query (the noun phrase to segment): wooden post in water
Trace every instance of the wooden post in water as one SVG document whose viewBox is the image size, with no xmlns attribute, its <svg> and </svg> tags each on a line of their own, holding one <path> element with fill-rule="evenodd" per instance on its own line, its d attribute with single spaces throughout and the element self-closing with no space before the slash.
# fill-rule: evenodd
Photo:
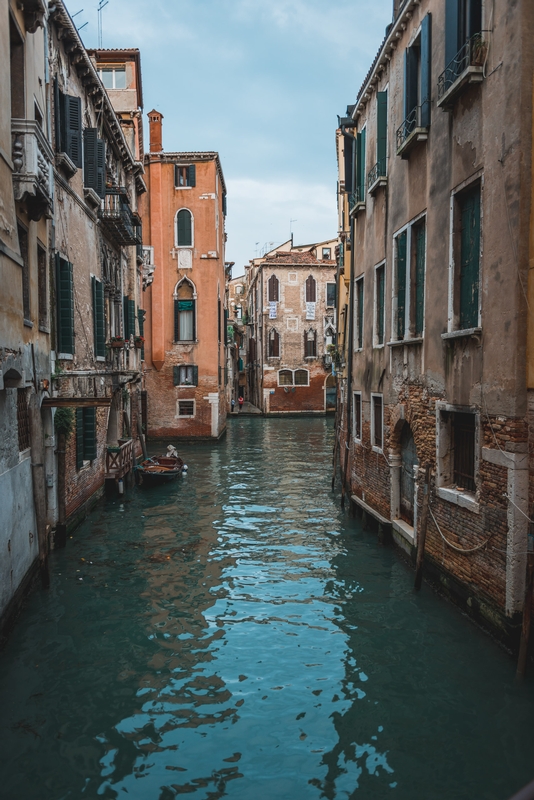
<svg viewBox="0 0 534 800">
<path fill-rule="evenodd" d="M 534 553 L 528 553 L 527 560 L 527 570 L 525 594 L 523 610 L 522 629 L 516 676 L 521 679 L 525 674 L 526 668 L 531 622 L 531 617 L 534 587 Z"/>
<path fill-rule="evenodd" d="M 39 562 L 42 587 L 49 588 L 50 582 L 48 563 L 48 543 L 46 519 L 46 498 L 44 452 L 44 443 L 42 421 L 37 393 L 31 393 L 28 410 L 30 431 L 32 476 L 35 514 L 39 549 Z"/>
<path fill-rule="evenodd" d="M 142 421 L 140 416 L 138 413 L 137 418 L 137 428 L 143 454 L 143 458 L 144 460 L 148 459 L 148 455 L 144 436 L 142 426 Z"/>
<path fill-rule="evenodd" d="M 428 522 L 429 506 L 430 480 L 430 464 L 427 464 L 425 471 L 424 490 L 422 507 L 420 533 L 419 534 L 417 544 L 416 570 L 414 586 L 416 590 L 421 589 L 424 554 L 425 545 Z"/>
<path fill-rule="evenodd" d="M 58 432 L 58 443 L 56 452 L 58 457 L 58 519 L 55 536 L 55 547 L 60 548 L 65 547 L 66 543 L 66 437 L 65 432 Z"/>
</svg>

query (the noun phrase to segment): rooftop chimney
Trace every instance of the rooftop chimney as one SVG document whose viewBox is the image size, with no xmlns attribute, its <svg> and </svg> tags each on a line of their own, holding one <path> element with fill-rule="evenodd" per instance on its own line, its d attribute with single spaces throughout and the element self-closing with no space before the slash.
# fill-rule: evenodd
<svg viewBox="0 0 534 800">
<path fill-rule="evenodd" d="M 150 132 L 150 153 L 163 152 L 162 137 L 162 123 L 163 115 L 155 110 L 148 113 Z"/>
</svg>

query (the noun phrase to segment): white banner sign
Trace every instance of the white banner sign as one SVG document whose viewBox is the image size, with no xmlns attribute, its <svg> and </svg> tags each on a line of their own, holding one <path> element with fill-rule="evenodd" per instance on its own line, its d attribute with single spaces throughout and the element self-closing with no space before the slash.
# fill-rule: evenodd
<svg viewBox="0 0 534 800">
<path fill-rule="evenodd" d="M 315 320 L 315 311 L 316 303 L 314 302 L 306 302 L 306 320 Z"/>
<path fill-rule="evenodd" d="M 276 301 L 272 301 L 270 302 L 269 303 L 269 319 L 276 319 L 277 317 L 277 305 Z"/>
</svg>

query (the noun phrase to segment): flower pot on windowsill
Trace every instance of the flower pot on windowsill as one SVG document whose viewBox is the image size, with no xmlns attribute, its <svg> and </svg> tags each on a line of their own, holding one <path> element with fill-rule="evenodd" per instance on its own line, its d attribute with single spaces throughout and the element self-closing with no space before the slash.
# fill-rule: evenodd
<svg viewBox="0 0 534 800">
<path fill-rule="evenodd" d="M 142 337 L 136 337 L 134 341 L 135 347 L 139 349 L 143 348 L 145 341 L 146 340 Z"/>
<path fill-rule="evenodd" d="M 124 347 L 125 343 L 124 339 L 115 338 L 117 339 L 111 339 L 108 345 L 112 348 L 120 348 Z"/>
</svg>

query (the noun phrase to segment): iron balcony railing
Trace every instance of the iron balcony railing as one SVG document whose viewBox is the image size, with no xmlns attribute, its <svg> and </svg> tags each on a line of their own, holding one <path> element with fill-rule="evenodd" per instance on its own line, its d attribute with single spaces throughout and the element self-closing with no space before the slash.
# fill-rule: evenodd
<svg viewBox="0 0 534 800">
<path fill-rule="evenodd" d="M 139 244 L 139 239 L 136 227 L 136 221 L 130 207 L 125 190 L 117 187 L 112 188 L 106 188 L 106 193 L 101 205 L 101 220 L 102 226 L 110 236 L 117 244 L 125 246 Z"/>
<path fill-rule="evenodd" d="M 422 104 L 413 108 L 396 132 L 396 141 L 397 151 L 401 148 L 413 132 L 418 129 L 422 129 L 426 130 L 426 126 L 422 126 L 423 109 L 424 111 L 429 104 L 428 100 Z"/>
<path fill-rule="evenodd" d="M 456 55 L 446 67 L 438 79 L 438 102 L 444 97 L 449 90 L 462 76 L 467 71 L 469 67 L 482 67 L 485 60 L 487 47 L 486 43 L 483 39 L 481 33 L 477 33 L 465 42 Z"/>
<path fill-rule="evenodd" d="M 386 159 L 384 158 L 378 161 L 372 168 L 369 172 L 367 178 L 368 191 L 377 183 L 378 179 L 379 180 L 386 177 Z"/>
<path fill-rule="evenodd" d="M 364 189 L 362 186 L 358 186 L 355 191 L 349 194 L 349 214 L 360 204 L 365 203 L 365 195 Z"/>
</svg>

